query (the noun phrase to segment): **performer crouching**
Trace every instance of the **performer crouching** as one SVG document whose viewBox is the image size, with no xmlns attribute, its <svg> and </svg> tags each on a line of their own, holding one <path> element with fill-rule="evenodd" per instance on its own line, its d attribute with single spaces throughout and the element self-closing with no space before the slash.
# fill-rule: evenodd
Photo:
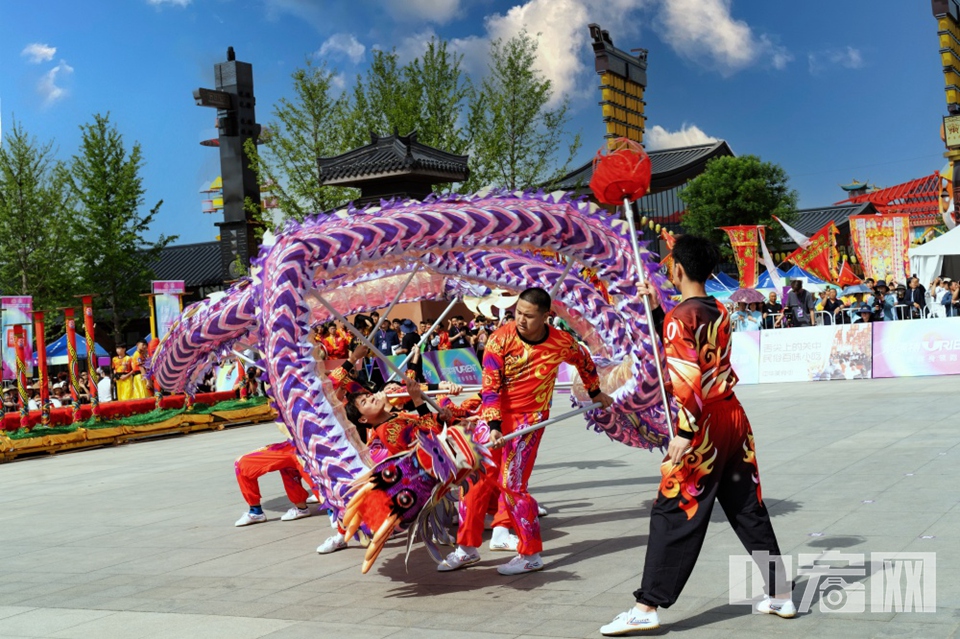
<svg viewBox="0 0 960 639">
<path fill-rule="evenodd" d="M 659 628 L 657 608 L 674 604 L 693 570 L 704 541 L 715 498 L 719 501 L 737 536 L 749 553 L 766 553 L 770 561 L 760 566 L 770 596 L 758 604 L 758 611 L 792 618 L 796 613 L 780 556 L 780 549 L 762 497 L 752 431 L 745 413 L 733 391 L 737 378 L 730 363 L 731 328 L 727 312 L 721 303 L 706 294 L 704 284 L 720 259 L 716 245 L 703 238 L 689 235 L 678 238 L 673 249 L 672 279 L 682 294 L 682 302 L 664 317 L 655 286 L 639 285 L 640 295 L 649 295 L 656 308 L 653 319 L 664 341 L 670 383 L 680 409 L 677 429 L 661 467 L 662 478 L 650 517 L 650 531 L 640 590 L 633 592 L 637 605 L 600 629 L 603 635 L 611 636 Z"/>
<path fill-rule="evenodd" d="M 482 416 L 491 430 L 491 445 L 494 449 L 496 466 L 480 478 L 461 498 L 458 546 L 437 568 L 441 571 L 451 571 L 480 562 L 479 548 L 491 494 L 499 486 L 501 493 L 500 500 L 508 514 L 519 539 L 516 556 L 497 570 L 502 575 L 514 575 L 543 569 L 540 553 L 542 549 L 537 503 L 529 494 L 527 487 L 543 431 L 538 430 L 508 442 L 501 447 L 499 443 L 503 436 L 547 419 L 559 366 L 565 362 L 576 366 L 591 397 L 607 409 L 613 400 L 601 391 L 595 366 L 589 354 L 570 334 L 548 326 L 547 321 L 551 307 L 551 297 L 541 288 L 526 289 L 520 296 L 515 313 L 516 321 L 503 326 L 489 337 L 484 353 L 482 391 Z"/>
</svg>

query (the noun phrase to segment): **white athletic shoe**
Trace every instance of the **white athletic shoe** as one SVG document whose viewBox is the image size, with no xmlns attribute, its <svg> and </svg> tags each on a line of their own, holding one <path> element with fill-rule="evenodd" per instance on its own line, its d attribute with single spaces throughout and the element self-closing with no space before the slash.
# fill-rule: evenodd
<svg viewBox="0 0 960 639">
<path fill-rule="evenodd" d="M 542 517 L 544 516 L 548 516 L 549 512 L 547 508 L 541 505 L 538 505 L 538 516 Z"/>
<path fill-rule="evenodd" d="M 437 568 L 439 572 L 447 572 L 456 570 L 478 563 L 481 559 L 479 553 L 473 554 L 469 553 L 458 547 L 455 551 L 448 554 L 444 561 L 439 564 Z"/>
<path fill-rule="evenodd" d="M 544 566 L 539 554 L 530 556 L 517 555 L 507 563 L 502 565 L 497 568 L 499 574 L 507 576 L 517 575 L 542 570 Z"/>
<path fill-rule="evenodd" d="M 757 613 L 774 614 L 782 618 L 793 618 L 797 612 L 795 605 L 792 600 L 785 600 L 773 599 L 767 595 L 756 606 Z"/>
<path fill-rule="evenodd" d="M 516 552 L 517 550 L 519 540 L 516 535 L 507 535 L 506 539 L 499 540 L 491 539 L 489 543 L 489 548 L 491 551 L 504 552 Z"/>
<path fill-rule="evenodd" d="M 307 505 L 319 504 L 320 502 L 316 495 L 312 494 L 311 494 L 307 497 L 306 502 Z"/>
<path fill-rule="evenodd" d="M 235 524 L 236 527 L 240 527 L 260 523 L 266 522 L 268 517 L 264 514 L 255 514 L 248 511 L 240 517 Z"/>
<path fill-rule="evenodd" d="M 345 548 L 348 546 L 348 542 L 341 533 L 337 533 L 324 541 L 321 545 L 317 547 L 317 553 L 322 554 L 329 554 Z"/>
<path fill-rule="evenodd" d="M 310 517 L 311 513 L 308 508 L 300 509 L 294 506 L 289 509 L 285 514 L 280 517 L 280 521 L 289 521 L 303 518 Z"/>
<path fill-rule="evenodd" d="M 634 607 L 629 611 L 620 614 L 610 623 L 600 628 L 600 633 L 605 636 L 617 636 L 626 634 L 637 631 L 641 631 L 654 630 L 660 627 L 658 615 L 656 611 L 645 613 L 641 612 Z"/>
</svg>

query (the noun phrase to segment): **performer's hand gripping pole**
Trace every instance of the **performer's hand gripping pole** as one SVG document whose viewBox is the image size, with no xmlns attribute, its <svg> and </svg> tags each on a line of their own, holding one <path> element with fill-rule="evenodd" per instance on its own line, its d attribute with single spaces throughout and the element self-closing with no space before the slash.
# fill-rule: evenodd
<svg viewBox="0 0 960 639">
<path fill-rule="evenodd" d="M 318 294 L 317 299 L 331 314 L 335 318 L 339 320 L 357 339 L 373 353 L 384 361 L 388 368 L 399 377 L 402 378 L 403 374 L 397 366 L 390 360 L 365 336 L 324 298 Z M 435 400 L 428 396 L 423 396 L 424 401 L 438 412 L 442 410 Z"/>
<path fill-rule="evenodd" d="M 530 433 L 567 419 L 595 409 L 602 408 L 602 404 L 595 402 L 544 421 L 514 432 L 501 438 L 500 442 L 506 442 L 526 435 Z"/>
<path fill-rule="evenodd" d="M 670 409 L 669 398 L 666 387 L 663 367 L 660 357 L 659 346 L 657 342 L 655 331 L 652 331 L 653 351 L 653 357 L 657 373 L 660 391 L 664 409 L 670 440 L 674 437 L 673 419 Z M 629 198 L 624 198 L 624 211 L 629 230 L 632 250 L 639 281 L 642 285 L 647 283 L 646 274 L 643 264 L 637 237 L 637 231 Z M 653 320 L 651 300 L 647 294 L 643 298 L 645 312 L 648 322 L 652 324 Z"/>
<path fill-rule="evenodd" d="M 419 348 L 419 343 L 422 343 L 429 339 L 434 332 L 438 328 L 460 299 L 454 298 L 439 317 L 424 335 L 421 336 L 417 348 Z M 402 370 L 409 364 L 416 352 L 415 350 L 411 350 L 399 367 Z M 392 372 L 390 376 L 386 381 L 389 382 L 393 380 L 396 374 Z"/>
</svg>

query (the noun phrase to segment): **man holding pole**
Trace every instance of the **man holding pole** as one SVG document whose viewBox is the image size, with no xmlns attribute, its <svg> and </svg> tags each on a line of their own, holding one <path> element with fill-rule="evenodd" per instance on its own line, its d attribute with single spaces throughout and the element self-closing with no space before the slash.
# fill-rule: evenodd
<svg viewBox="0 0 960 639">
<path fill-rule="evenodd" d="M 762 498 L 753 438 L 749 421 L 733 390 L 738 379 L 730 363 L 731 326 L 724 305 L 706 294 L 704 284 L 719 261 L 719 249 L 705 238 L 688 235 L 678 238 L 672 252 L 671 278 L 682 294 L 682 302 L 665 315 L 659 305 L 657 287 L 642 283 L 638 285 L 638 293 L 648 297 L 656 308 L 651 315 L 664 341 L 669 379 L 679 410 L 676 430 L 661 466 L 662 479 L 650 516 L 650 531 L 640 589 L 633 593 L 637 604 L 600 629 L 604 636 L 615 636 L 659 628 L 658 608 L 673 605 L 693 571 L 707 532 L 715 499 L 719 501 L 738 538 L 759 565 L 769 596 L 759 603 L 757 611 L 787 618 L 796 614 L 783 566 L 778 543 Z"/>
<path fill-rule="evenodd" d="M 439 571 L 451 571 L 480 562 L 479 549 L 491 493 L 499 487 L 501 504 L 505 507 L 519 539 L 517 556 L 497 569 L 501 575 L 515 575 L 543 569 L 540 553 L 542 547 L 537 504 L 526 489 L 543 432 L 540 428 L 503 444 L 503 437 L 547 419 L 559 366 L 564 362 L 576 366 L 590 397 L 607 409 L 614 401 L 600 390 L 596 368 L 588 352 L 569 334 L 549 326 L 547 322 L 551 307 L 551 296 L 542 288 L 530 288 L 521 293 L 516 309 L 516 321 L 503 326 L 489 337 L 484 353 L 482 393 L 482 417 L 490 429 L 490 440 L 496 466 L 480 478 L 461 499 L 457 549 L 438 566 Z"/>
</svg>

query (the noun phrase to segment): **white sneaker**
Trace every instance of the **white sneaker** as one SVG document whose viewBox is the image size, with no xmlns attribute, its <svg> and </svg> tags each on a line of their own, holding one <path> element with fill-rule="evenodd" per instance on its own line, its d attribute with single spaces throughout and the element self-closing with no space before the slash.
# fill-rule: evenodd
<svg viewBox="0 0 960 639">
<path fill-rule="evenodd" d="M 645 613 L 641 612 L 634 607 L 629 611 L 620 614 L 610 623 L 600 628 L 600 633 L 605 636 L 616 636 L 638 631 L 654 630 L 660 627 L 657 611 Z"/>
<path fill-rule="evenodd" d="M 507 535 L 506 539 L 498 540 L 491 538 L 489 544 L 489 548 L 491 551 L 504 552 L 516 552 L 517 550 L 519 540 L 516 535 Z"/>
<path fill-rule="evenodd" d="M 306 504 L 311 505 L 315 504 L 319 504 L 320 502 L 316 495 L 315 495 L 311 493 L 306 500 Z"/>
<path fill-rule="evenodd" d="M 544 565 L 538 554 L 530 556 L 517 555 L 507 563 L 502 565 L 497 568 L 499 574 L 508 576 L 517 575 L 542 570 Z"/>
<path fill-rule="evenodd" d="M 774 614 L 782 618 L 793 618 L 797 611 L 795 605 L 792 600 L 785 600 L 773 599 L 767 595 L 756 606 L 757 613 Z"/>
<path fill-rule="evenodd" d="M 317 553 L 322 554 L 329 554 L 345 548 L 348 546 L 348 542 L 341 533 L 337 533 L 324 541 L 321 545 L 317 547 Z"/>
<path fill-rule="evenodd" d="M 541 505 L 538 505 L 538 516 L 542 517 L 544 516 L 548 516 L 549 512 L 547 508 Z"/>
<path fill-rule="evenodd" d="M 248 511 L 241 516 L 235 524 L 236 527 L 240 527 L 260 523 L 267 521 L 267 516 L 264 514 L 255 514 Z"/>
<path fill-rule="evenodd" d="M 449 554 L 444 561 L 439 564 L 437 568 L 439 572 L 447 572 L 456 570 L 478 563 L 481 559 L 479 553 L 473 554 L 463 550 L 459 546 L 455 551 Z"/>
<path fill-rule="evenodd" d="M 296 507 L 292 507 L 283 515 L 280 518 L 281 521 L 289 521 L 312 516 L 308 508 L 300 509 Z"/>
</svg>

